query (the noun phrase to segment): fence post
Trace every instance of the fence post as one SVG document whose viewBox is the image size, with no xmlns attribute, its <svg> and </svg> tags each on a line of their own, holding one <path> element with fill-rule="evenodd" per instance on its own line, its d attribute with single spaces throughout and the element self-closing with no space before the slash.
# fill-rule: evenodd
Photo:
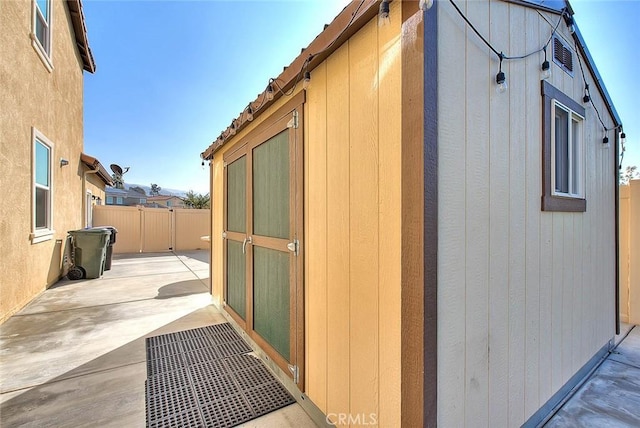
<svg viewBox="0 0 640 428">
<path fill-rule="evenodd" d="M 631 180 L 629 183 L 629 209 L 628 213 L 629 221 L 628 235 L 629 249 L 628 266 L 629 272 L 628 276 L 629 296 L 629 323 L 638 325 L 640 322 L 640 180 Z"/>
</svg>

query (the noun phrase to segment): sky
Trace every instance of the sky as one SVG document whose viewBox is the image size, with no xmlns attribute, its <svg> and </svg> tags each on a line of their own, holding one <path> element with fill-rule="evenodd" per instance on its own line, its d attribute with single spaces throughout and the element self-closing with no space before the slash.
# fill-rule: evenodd
<svg viewBox="0 0 640 428">
<path fill-rule="evenodd" d="M 85 74 L 84 99 L 84 150 L 107 167 L 112 163 L 131 168 L 124 177 L 125 182 L 146 185 L 154 183 L 165 189 L 191 190 L 203 194 L 209 192 L 209 168 L 201 166 L 200 155 L 220 133 L 267 85 L 269 78 L 277 76 L 322 30 L 347 4 L 348 0 L 268 0 L 132 1 L 87 0 L 83 2 L 90 45 L 97 65 L 96 74 Z M 623 165 L 640 165 L 640 85 L 636 80 L 640 67 L 640 24 L 640 0 L 573 0 L 571 4 L 575 12 L 574 17 L 624 125 L 627 141 Z"/>
</svg>

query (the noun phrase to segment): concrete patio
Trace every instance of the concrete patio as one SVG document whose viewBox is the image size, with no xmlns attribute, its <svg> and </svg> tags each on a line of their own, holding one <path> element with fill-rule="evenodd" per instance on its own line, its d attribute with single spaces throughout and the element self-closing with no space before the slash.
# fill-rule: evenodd
<svg viewBox="0 0 640 428">
<path fill-rule="evenodd" d="M 145 338 L 227 321 L 210 300 L 208 252 L 198 251 L 177 254 L 167 253 L 114 256 L 113 266 L 101 279 L 74 281 L 63 280 L 42 294 L 0 327 L 0 427 L 145 427 L 145 390 L 146 368 Z M 623 334 L 615 339 L 620 344 L 545 426 L 550 427 L 640 427 L 640 327 L 624 326 Z M 248 427 L 316 427 L 300 405 L 294 404 L 242 425 Z"/>
<path fill-rule="evenodd" d="M 139 254 L 114 257 L 112 268 L 100 279 L 75 281 L 63 280 L 43 293 L 0 327 L 0 426 L 5 427 L 140 427 L 145 426 L 146 337 L 209 325 L 227 321 L 211 302 L 209 288 L 208 251 L 179 253 Z M 242 426 L 316 427 L 299 404 L 294 404 L 250 422 Z"/>
</svg>

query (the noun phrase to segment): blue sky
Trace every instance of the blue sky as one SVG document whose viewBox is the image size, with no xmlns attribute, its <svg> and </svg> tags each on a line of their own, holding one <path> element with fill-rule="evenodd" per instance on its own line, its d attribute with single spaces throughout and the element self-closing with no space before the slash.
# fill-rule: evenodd
<svg viewBox="0 0 640 428">
<path fill-rule="evenodd" d="M 265 88 L 270 77 L 276 77 L 299 53 L 347 4 L 347 0 L 231 1 L 114 1 L 85 0 L 84 5 L 90 43 L 97 65 L 96 75 L 85 74 L 85 152 L 96 157 L 106 166 L 112 163 L 130 167 L 124 182 L 147 185 L 154 183 L 164 187 L 208 193 L 208 168 L 202 169 L 199 155 L 258 93 Z M 627 137 L 627 150 L 623 165 L 640 165 L 640 87 L 636 79 L 640 65 L 640 26 L 637 21 L 640 16 L 640 0 L 573 0 L 575 18 L 624 124 Z"/>
</svg>

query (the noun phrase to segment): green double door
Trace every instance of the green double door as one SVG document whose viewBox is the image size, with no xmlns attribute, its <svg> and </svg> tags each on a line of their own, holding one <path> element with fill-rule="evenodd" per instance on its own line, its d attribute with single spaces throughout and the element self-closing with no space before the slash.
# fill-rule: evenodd
<svg viewBox="0 0 640 428">
<path fill-rule="evenodd" d="M 300 141 L 295 130 L 286 128 L 278 132 L 276 127 L 271 133 L 261 135 L 262 139 L 247 143 L 225 155 L 225 258 L 225 308 L 270 357 L 301 386 L 301 369 L 303 358 L 303 322 L 302 263 L 299 227 L 302 228 L 301 183 L 302 175 L 298 165 Z"/>
</svg>

